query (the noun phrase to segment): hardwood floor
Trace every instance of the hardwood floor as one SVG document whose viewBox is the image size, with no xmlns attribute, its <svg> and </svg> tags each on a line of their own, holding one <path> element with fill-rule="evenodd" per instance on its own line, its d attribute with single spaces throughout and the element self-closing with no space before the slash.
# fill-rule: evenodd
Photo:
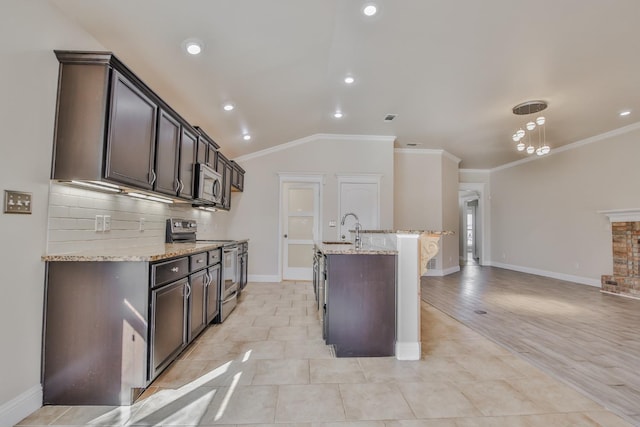
<svg viewBox="0 0 640 427">
<path fill-rule="evenodd" d="M 575 387 L 607 408 L 640 426 L 640 301 L 600 293 L 598 288 L 503 269 L 470 265 L 463 268 L 460 272 L 444 277 L 423 277 L 421 283 L 422 299 L 430 304 L 530 362 L 560 380 Z"/>
</svg>

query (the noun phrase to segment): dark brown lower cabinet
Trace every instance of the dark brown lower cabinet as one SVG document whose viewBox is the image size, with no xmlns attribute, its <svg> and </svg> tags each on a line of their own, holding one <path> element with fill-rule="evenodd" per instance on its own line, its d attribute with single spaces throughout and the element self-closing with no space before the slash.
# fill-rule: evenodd
<svg viewBox="0 0 640 427">
<path fill-rule="evenodd" d="M 184 347 L 186 343 L 185 325 L 187 320 L 187 305 L 188 279 L 184 278 L 175 282 L 162 286 L 151 291 L 151 356 L 150 377 L 153 378 L 171 363 Z"/>
<path fill-rule="evenodd" d="M 88 261 L 47 261 L 42 379 L 44 404 L 61 405 L 131 405 L 150 383 L 173 362 L 182 350 L 217 317 L 219 307 L 220 249 L 156 262 L 135 261 L 92 262 Z"/>
<path fill-rule="evenodd" d="M 324 326 L 326 330 L 326 343 L 334 346 L 336 357 L 394 356 L 395 352 L 396 308 L 396 255 L 331 254 L 327 254 L 326 259 L 327 277 L 325 283 L 326 301 L 326 312 L 324 318 Z"/>
</svg>

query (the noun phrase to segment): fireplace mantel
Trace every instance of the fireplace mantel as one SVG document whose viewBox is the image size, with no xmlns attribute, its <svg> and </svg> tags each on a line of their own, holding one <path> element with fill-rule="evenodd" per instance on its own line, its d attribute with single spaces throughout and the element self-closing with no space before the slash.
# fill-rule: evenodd
<svg viewBox="0 0 640 427">
<path fill-rule="evenodd" d="M 605 210 L 597 211 L 597 213 L 602 214 L 608 217 L 611 223 L 618 222 L 640 222 L 640 207 L 635 209 L 627 209 Z"/>
</svg>

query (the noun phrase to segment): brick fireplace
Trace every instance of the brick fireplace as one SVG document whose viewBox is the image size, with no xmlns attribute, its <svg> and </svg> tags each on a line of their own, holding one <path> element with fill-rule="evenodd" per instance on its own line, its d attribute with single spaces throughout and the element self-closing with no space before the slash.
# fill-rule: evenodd
<svg viewBox="0 0 640 427">
<path fill-rule="evenodd" d="M 612 238 L 613 266 L 613 275 L 603 275 L 601 278 L 601 291 L 640 299 L 640 210 L 636 211 L 625 210 L 627 211 L 607 211 L 608 213 L 602 212 L 608 216 L 611 222 Z M 632 213 L 637 211 L 637 215 Z"/>
</svg>

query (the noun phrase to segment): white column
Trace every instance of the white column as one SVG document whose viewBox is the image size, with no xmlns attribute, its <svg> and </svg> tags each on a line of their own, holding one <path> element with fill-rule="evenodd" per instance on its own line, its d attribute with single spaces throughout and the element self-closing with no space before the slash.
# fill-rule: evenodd
<svg viewBox="0 0 640 427">
<path fill-rule="evenodd" d="M 396 341 L 395 352 L 397 360 L 419 360 L 421 356 L 420 306 L 420 264 L 419 235 L 397 233 L 397 240 L 398 260 L 397 273 L 397 307 L 396 330 Z"/>
</svg>

